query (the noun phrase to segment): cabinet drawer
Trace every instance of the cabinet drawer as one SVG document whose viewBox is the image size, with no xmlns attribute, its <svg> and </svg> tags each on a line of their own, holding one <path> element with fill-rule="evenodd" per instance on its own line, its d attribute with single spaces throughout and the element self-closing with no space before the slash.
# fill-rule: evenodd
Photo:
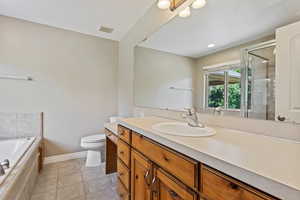
<svg viewBox="0 0 300 200">
<path fill-rule="evenodd" d="M 225 200 L 223 199 L 230 200 L 275 200 L 275 199 L 251 187 L 239 182 L 208 167 L 202 165 L 201 170 L 201 177 L 202 185 L 201 192 L 207 200 Z"/>
<path fill-rule="evenodd" d="M 124 127 L 119 125 L 118 128 L 118 132 L 119 138 L 128 143 L 129 145 L 131 142 L 131 130 L 128 129 Z"/>
<path fill-rule="evenodd" d="M 130 146 L 121 140 L 118 140 L 118 155 L 119 159 L 121 159 L 125 164 L 129 169 L 130 163 Z"/>
<path fill-rule="evenodd" d="M 155 172 L 155 177 L 158 181 L 154 181 L 154 191 L 156 190 L 156 193 L 154 192 L 154 199 L 167 200 L 193 200 L 197 200 L 197 194 L 190 189 L 186 186 L 179 182 L 175 180 L 166 172 L 161 169 L 156 169 Z M 155 198 L 155 197 L 157 193 L 161 197 L 159 198 Z"/>
<path fill-rule="evenodd" d="M 117 192 L 120 198 L 120 200 L 129 200 L 129 193 L 124 186 L 120 180 L 118 180 L 117 185 Z"/>
<path fill-rule="evenodd" d="M 121 162 L 123 161 L 118 160 L 117 169 L 119 179 L 123 184 L 128 191 L 129 189 L 129 182 L 130 184 L 129 180 L 130 182 L 129 176 L 130 178 L 129 173 L 129 169 Z"/>
<path fill-rule="evenodd" d="M 189 186 L 193 188 L 197 188 L 198 184 L 197 176 L 198 174 L 197 162 L 190 159 L 184 156 L 166 148 L 158 144 L 153 142 L 137 133 L 133 132 L 132 135 L 132 147 L 133 147 L 142 153 L 151 160 L 183 182 Z"/>
<path fill-rule="evenodd" d="M 115 134 L 110 131 L 106 129 L 105 130 L 106 137 L 110 139 L 113 143 L 117 144 L 118 138 Z"/>
</svg>

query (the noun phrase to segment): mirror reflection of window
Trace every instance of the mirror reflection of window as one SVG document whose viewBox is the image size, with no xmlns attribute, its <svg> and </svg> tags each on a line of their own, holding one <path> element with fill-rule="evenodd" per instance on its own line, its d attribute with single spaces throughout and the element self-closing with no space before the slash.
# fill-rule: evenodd
<svg viewBox="0 0 300 200">
<path fill-rule="evenodd" d="M 228 95 L 228 109 L 240 109 L 241 107 L 241 69 L 239 68 L 236 69 L 228 70 L 228 87 L 227 91 Z"/>
<path fill-rule="evenodd" d="M 209 108 L 224 107 L 225 103 L 225 72 L 223 71 L 217 71 L 215 72 L 210 72 L 208 75 L 208 106 Z"/>
<path fill-rule="evenodd" d="M 241 68 L 237 67 L 233 67 L 225 70 L 220 70 L 216 69 L 215 71 L 210 70 L 210 71 L 206 73 L 207 84 L 205 90 L 207 91 L 206 102 L 206 108 L 216 108 L 220 107 L 225 110 L 240 110 L 241 106 Z"/>
</svg>

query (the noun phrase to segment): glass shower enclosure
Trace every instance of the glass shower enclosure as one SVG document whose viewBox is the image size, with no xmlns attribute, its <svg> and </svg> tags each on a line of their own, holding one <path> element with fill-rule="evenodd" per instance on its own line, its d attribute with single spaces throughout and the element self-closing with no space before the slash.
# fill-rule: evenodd
<svg viewBox="0 0 300 200">
<path fill-rule="evenodd" d="M 242 74 L 244 74 L 243 79 L 241 82 L 242 88 L 241 116 L 247 118 L 251 118 L 267 120 L 275 120 L 275 85 L 276 43 L 275 39 L 270 41 L 265 42 L 248 47 L 242 50 L 241 54 L 242 56 Z"/>
</svg>

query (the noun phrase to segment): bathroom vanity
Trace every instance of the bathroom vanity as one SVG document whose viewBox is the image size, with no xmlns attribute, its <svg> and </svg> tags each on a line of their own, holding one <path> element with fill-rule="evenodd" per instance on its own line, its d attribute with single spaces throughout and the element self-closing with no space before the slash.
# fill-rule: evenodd
<svg viewBox="0 0 300 200">
<path fill-rule="evenodd" d="M 117 170 L 119 179 L 118 186 L 118 191 L 122 199 L 141 200 L 148 200 L 152 199 L 157 200 L 198 200 L 202 199 L 211 200 L 272 200 L 281 199 L 296 200 L 300 198 L 300 191 L 298 190 L 300 180 L 298 175 L 292 177 L 291 174 L 298 174 L 294 172 L 300 161 L 292 161 L 296 166 L 290 166 L 291 162 L 287 165 L 280 162 L 296 159 L 296 152 L 292 153 L 287 158 L 282 155 L 277 155 L 278 159 L 265 157 L 269 152 L 276 151 L 271 149 L 265 150 L 270 146 L 275 145 L 274 148 L 286 145 L 290 147 L 285 149 L 287 152 L 299 149 L 299 143 L 291 144 L 287 141 L 280 140 L 273 138 L 240 132 L 232 130 L 216 128 L 216 136 L 198 138 L 167 135 L 157 132 L 152 129 L 152 125 L 162 122 L 170 122 L 170 120 L 153 117 L 148 117 L 144 118 L 131 118 L 121 120 L 118 127 L 117 156 Z M 274 159 L 279 162 L 276 167 L 272 163 Z M 253 153 L 246 151 L 253 147 Z M 260 154 L 255 156 L 256 152 L 261 152 Z M 257 164 L 253 165 L 254 160 Z M 222 148 L 229 148 L 226 150 Z M 268 143 L 269 145 L 263 146 Z"/>
</svg>

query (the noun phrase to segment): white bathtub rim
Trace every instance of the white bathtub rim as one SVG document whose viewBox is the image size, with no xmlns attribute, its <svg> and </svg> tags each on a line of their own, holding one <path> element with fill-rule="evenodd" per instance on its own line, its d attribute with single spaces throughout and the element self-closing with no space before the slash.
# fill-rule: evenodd
<svg viewBox="0 0 300 200">
<path fill-rule="evenodd" d="M 8 157 L 11 166 L 10 167 L 10 168 L 5 170 L 5 175 L 1 176 L 0 179 L 0 186 L 5 183 L 5 181 L 13 171 L 16 166 L 17 166 L 19 162 L 28 151 L 30 149 L 36 138 L 37 137 L 25 137 L 27 138 L 22 138 L 10 139 L 8 139 L 12 141 L 15 140 L 29 140 L 25 150 L 22 149 L 22 152 L 17 152 L 21 154 L 16 158 L 11 159 L 9 158 Z"/>
<path fill-rule="evenodd" d="M 9 193 L 15 183 L 15 182 L 26 168 L 26 164 L 29 160 L 34 152 L 38 149 L 39 146 L 41 141 L 41 137 L 39 136 L 37 137 L 36 137 L 33 143 L 22 158 L 17 164 L 15 167 L 15 168 L 6 179 L 3 183 L 0 188 L 0 199 L 5 199 L 5 198 Z"/>
</svg>

